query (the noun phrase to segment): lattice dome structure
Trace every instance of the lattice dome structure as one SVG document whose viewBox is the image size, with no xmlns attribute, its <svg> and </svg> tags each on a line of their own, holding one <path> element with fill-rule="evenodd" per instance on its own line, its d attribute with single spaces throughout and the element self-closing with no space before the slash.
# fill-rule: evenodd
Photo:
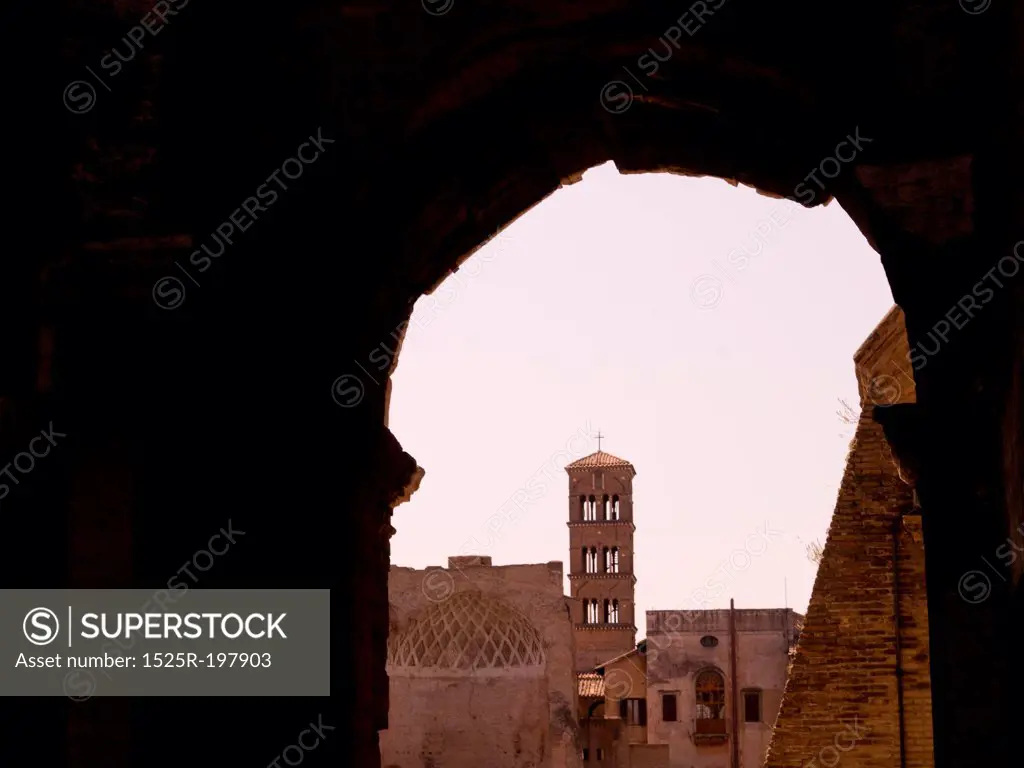
<svg viewBox="0 0 1024 768">
<path fill-rule="evenodd" d="M 536 668 L 542 672 L 545 659 L 541 636 L 527 618 L 511 607 L 497 600 L 474 593 L 457 593 L 450 598 L 432 607 L 400 634 L 389 639 L 388 650 L 388 671 L 404 671 L 408 674 L 424 671 L 452 673 L 468 673 L 481 671 Z"/>
</svg>

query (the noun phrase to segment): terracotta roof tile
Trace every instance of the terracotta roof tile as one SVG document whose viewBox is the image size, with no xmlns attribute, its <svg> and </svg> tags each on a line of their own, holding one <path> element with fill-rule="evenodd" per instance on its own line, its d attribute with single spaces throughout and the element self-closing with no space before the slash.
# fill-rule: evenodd
<svg viewBox="0 0 1024 768">
<path fill-rule="evenodd" d="M 604 698 L 604 678 L 599 674 L 591 672 L 578 673 L 578 695 L 581 697 L 600 698 Z"/>
<path fill-rule="evenodd" d="M 628 461 L 602 451 L 598 451 L 575 461 L 567 465 L 566 469 L 591 468 L 625 468 L 634 469 Z"/>
</svg>

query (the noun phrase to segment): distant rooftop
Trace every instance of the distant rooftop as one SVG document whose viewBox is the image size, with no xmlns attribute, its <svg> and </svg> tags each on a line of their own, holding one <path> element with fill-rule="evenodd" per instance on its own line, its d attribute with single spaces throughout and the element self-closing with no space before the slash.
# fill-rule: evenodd
<svg viewBox="0 0 1024 768">
<path fill-rule="evenodd" d="M 631 470 L 635 473 L 635 468 L 627 461 L 603 451 L 599 450 L 591 454 L 575 461 L 567 465 L 566 470 L 576 469 L 597 468 L 627 468 Z"/>
<path fill-rule="evenodd" d="M 585 672 L 577 674 L 578 686 L 578 695 L 582 698 L 603 698 L 605 694 L 604 689 L 604 679 L 602 675 L 594 672 Z"/>
<path fill-rule="evenodd" d="M 658 634 L 691 633 L 728 630 L 731 611 L 726 609 L 682 610 L 646 610 L 647 635 Z M 804 616 L 791 609 L 785 608 L 736 608 L 735 613 L 736 627 L 737 631 L 769 631 L 790 628 L 803 621 Z"/>
</svg>

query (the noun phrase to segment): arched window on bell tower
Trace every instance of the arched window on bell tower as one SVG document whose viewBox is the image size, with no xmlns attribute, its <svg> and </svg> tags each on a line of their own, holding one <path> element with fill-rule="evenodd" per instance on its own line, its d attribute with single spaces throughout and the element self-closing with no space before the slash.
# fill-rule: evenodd
<svg viewBox="0 0 1024 768">
<path fill-rule="evenodd" d="M 614 495 L 612 498 L 611 511 L 611 520 L 620 520 L 620 504 L 618 495 Z"/>
<path fill-rule="evenodd" d="M 611 500 L 608 495 L 604 495 L 602 499 L 602 509 L 603 519 L 608 520 L 612 520 L 612 509 Z"/>
<path fill-rule="evenodd" d="M 619 623 L 619 601 L 616 599 L 605 599 L 603 602 L 603 619 L 604 623 Z"/>
<path fill-rule="evenodd" d="M 604 548 L 604 571 L 608 573 L 619 573 L 619 550 L 617 546 L 610 549 L 608 548 Z"/>
</svg>

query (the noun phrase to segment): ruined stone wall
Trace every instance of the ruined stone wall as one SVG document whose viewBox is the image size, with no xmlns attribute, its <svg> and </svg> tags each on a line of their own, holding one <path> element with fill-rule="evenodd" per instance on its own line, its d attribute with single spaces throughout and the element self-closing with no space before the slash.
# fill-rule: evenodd
<svg viewBox="0 0 1024 768">
<path fill-rule="evenodd" d="M 455 768 L 461 766 L 484 765 L 539 768 L 551 765 L 548 737 L 547 686 L 544 677 L 504 678 L 490 677 L 465 680 L 415 679 L 391 675 L 390 685 L 392 706 L 388 729 L 381 734 L 383 764 L 388 768 Z"/>
<path fill-rule="evenodd" d="M 907 364 L 907 344 L 902 314 L 896 307 L 882 321 L 855 356 L 862 411 L 851 448 L 820 565 L 767 758 L 766 768 L 793 768 L 843 763 L 861 768 L 899 768 L 901 761 L 898 662 L 904 670 L 903 713 L 903 746 L 907 768 L 930 768 L 933 763 L 927 608 L 920 518 L 915 516 L 912 489 L 900 479 L 881 427 L 872 418 L 873 407 L 915 402 L 914 383 Z M 899 649 L 897 653 L 897 619 L 899 623 Z M 894 542 L 898 564 L 894 567 Z"/>
<path fill-rule="evenodd" d="M 469 765 L 486 765 L 498 768 L 578 768 L 580 749 L 572 625 L 562 591 L 562 563 L 492 567 L 489 558 L 451 558 L 448 568 L 409 569 L 392 566 L 389 577 L 390 625 L 388 666 L 390 705 L 388 729 L 380 733 L 382 764 L 390 768 L 458 768 Z M 514 645 L 513 662 L 458 668 L 469 655 L 483 653 L 488 658 L 506 659 Z"/>
</svg>

